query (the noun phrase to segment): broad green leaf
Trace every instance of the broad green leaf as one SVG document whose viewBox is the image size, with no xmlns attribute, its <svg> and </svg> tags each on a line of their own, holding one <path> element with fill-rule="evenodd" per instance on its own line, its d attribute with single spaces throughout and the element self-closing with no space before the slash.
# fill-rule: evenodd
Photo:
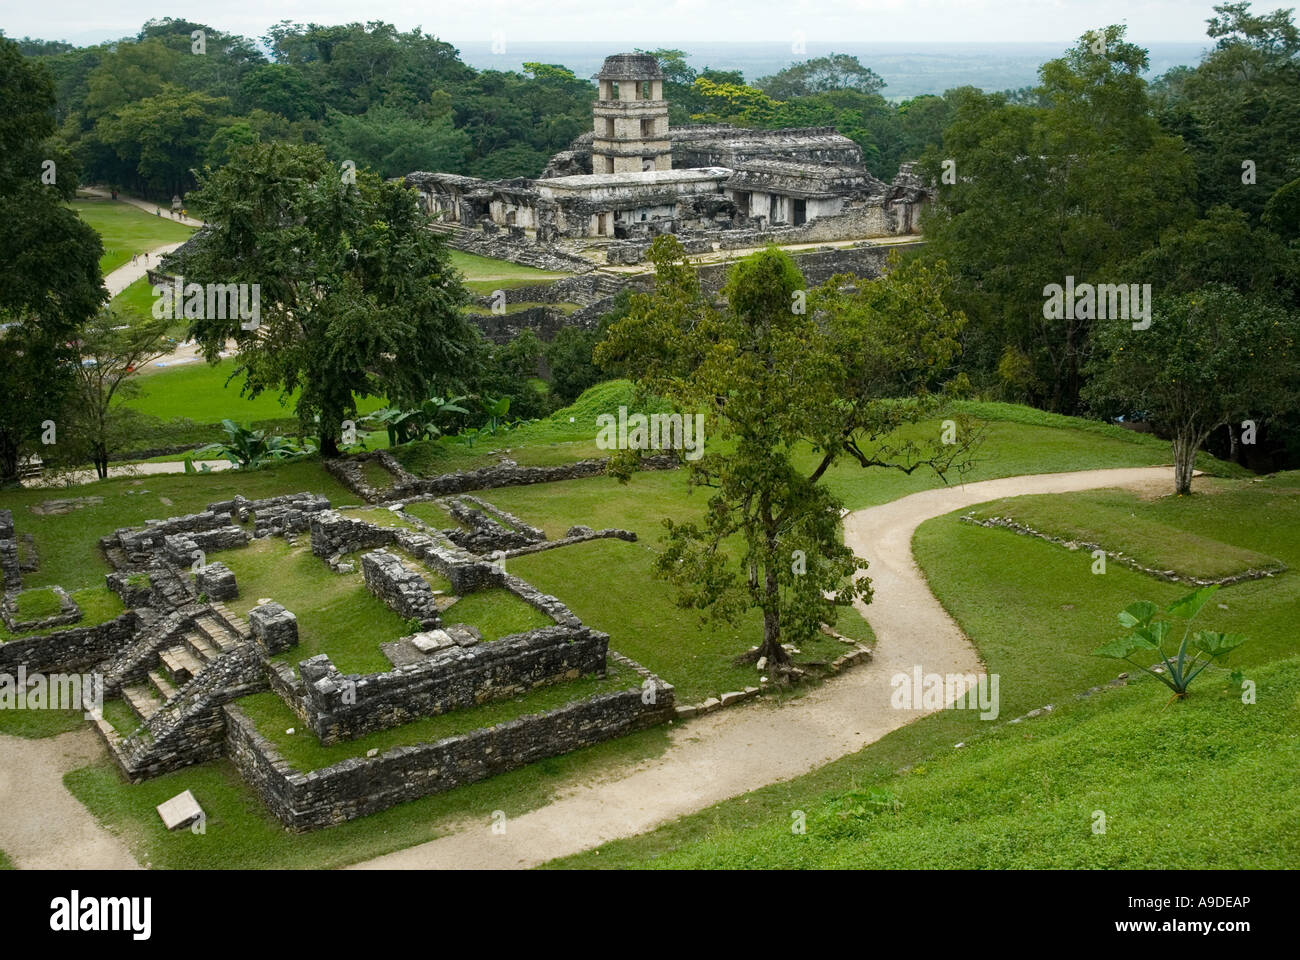
<svg viewBox="0 0 1300 960">
<path fill-rule="evenodd" d="M 1152 648 L 1158 648 L 1162 644 L 1170 629 L 1170 621 L 1157 621 L 1141 627 L 1134 630 L 1134 635 L 1148 642 Z"/>
<path fill-rule="evenodd" d="M 1245 642 L 1249 638 L 1239 634 L 1227 634 L 1211 631 L 1197 631 L 1192 638 L 1193 647 L 1213 658 L 1221 657 Z"/>
<path fill-rule="evenodd" d="M 1135 633 L 1113 640 L 1094 651 L 1092 655 L 1116 659 L 1124 659 L 1136 651 L 1146 649 L 1156 649 L 1156 645 L 1147 639 Z"/>
<path fill-rule="evenodd" d="M 1158 611 L 1158 607 L 1150 601 L 1139 601 L 1130 605 L 1118 614 L 1118 618 L 1121 625 L 1127 627 L 1144 626 L 1149 623 Z"/>
<path fill-rule="evenodd" d="M 1216 584 L 1199 589 L 1171 603 L 1166 612 L 1172 616 L 1177 616 L 1187 620 L 1193 619 L 1199 611 L 1215 592 L 1219 589 L 1219 585 Z"/>
</svg>

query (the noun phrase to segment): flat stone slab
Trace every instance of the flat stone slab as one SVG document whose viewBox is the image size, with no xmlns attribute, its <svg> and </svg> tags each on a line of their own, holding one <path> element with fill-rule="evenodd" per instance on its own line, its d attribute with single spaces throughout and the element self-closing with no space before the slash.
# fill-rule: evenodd
<svg viewBox="0 0 1300 960">
<path fill-rule="evenodd" d="M 169 831 L 174 830 L 187 826 L 200 819 L 204 816 L 204 812 L 189 789 L 157 806 L 156 808 L 166 827 Z"/>
</svg>

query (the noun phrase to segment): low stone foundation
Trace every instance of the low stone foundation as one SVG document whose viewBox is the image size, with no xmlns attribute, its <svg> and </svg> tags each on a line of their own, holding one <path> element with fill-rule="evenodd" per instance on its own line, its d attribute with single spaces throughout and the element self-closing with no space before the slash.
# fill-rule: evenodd
<svg viewBox="0 0 1300 960">
<path fill-rule="evenodd" d="M 139 615 L 133 610 L 127 610 L 116 618 L 98 625 L 72 628 L 44 635 L 15 639 L 0 645 L 0 672 L 14 672 L 19 665 L 25 665 L 28 673 L 70 673 L 87 671 L 126 648 L 136 634 L 140 621 Z"/>
<path fill-rule="evenodd" d="M 592 697 L 554 710 L 437 741 L 395 748 L 372 758 L 352 758 L 326 768 L 308 772 L 296 771 L 256 729 L 251 720 L 235 705 L 226 705 L 226 755 L 281 822 L 295 831 L 305 831 L 338 824 L 415 799 L 461 786 L 541 760 L 662 723 L 673 718 L 673 687 L 658 680 L 650 698 L 642 686 Z"/>
</svg>

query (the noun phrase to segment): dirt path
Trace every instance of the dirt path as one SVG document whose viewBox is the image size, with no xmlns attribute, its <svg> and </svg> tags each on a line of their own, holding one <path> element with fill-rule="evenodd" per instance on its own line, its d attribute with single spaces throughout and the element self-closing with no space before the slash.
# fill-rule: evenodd
<svg viewBox="0 0 1300 960">
<path fill-rule="evenodd" d="M 891 709 L 889 678 L 920 664 L 927 673 L 983 673 L 976 650 L 936 600 L 911 556 L 911 538 L 920 522 L 957 509 L 1006 496 L 1069 492 L 1102 487 L 1170 485 L 1172 469 L 1152 467 L 1022 476 L 922 492 L 883 505 L 850 513 L 844 520 L 846 543 L 870 562 L 876 601 L 861 609 L 877 637 L 873 659 L 780 708 L 761 701 L 714 713 L 673 728 L 670 746 L 662 756 L 639 764 L 621 777 L 594 784 L 574 784 L 561 790 L 554 802 L 507 822 L 505 834 L 493 834 L 487 821 L 462 823 L 444 837 L 359 864 L 357 868 L 515 868 L 532 866 L 637 833 L 759 787 L 800 775 L 863 747 L 927 712 Z"/>
<path fill-rule="evenodd" d="M 136 869 L 138 865 L 123 843 L 99 825 L 87 809 L 68 792 L 61 779 L 66 772 L 83 767 L 103 756 L 105 748 L 89 727 L 49 738 L 31 739 L 0 735 L 0 847 L 19 869 Z"/>
<path fill-rule="evenodd" d="M 162 245 L 151 249 L 145 254 L 139 255 L 136 262 L 129 262 L 112 271 L 104 277 L 104 284 L 111 297 L 115 297 L 137 280 L 146 276 L 150 267 L 158 268 L 162 255 L 173 251 L 181 246 L 181 241 Z"/>
<path fill-rule="evenodd" d="M 153 461 L 109 466 L 107 478 L 137 477 L 185 473 L 184 460 L 179 460 Z M 56 489 L 99 481 L 98 473 L 92 468 L 61 473 L 56 473 L 22 482 L 24 487 Z M 192 461 L 196 471 L 206 466 L 211 473 L 233 468 L 229 460 L 203 459 Z"/>
</svg>

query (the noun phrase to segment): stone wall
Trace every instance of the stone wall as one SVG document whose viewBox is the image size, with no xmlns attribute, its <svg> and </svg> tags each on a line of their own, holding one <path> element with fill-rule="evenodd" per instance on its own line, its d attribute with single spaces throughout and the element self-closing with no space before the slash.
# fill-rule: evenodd
<svg viewBox="0 0 1300 960">
<path fill-rule="evenodd" d="M 436 599 L 427 581 L 417 572 L 407 568 L 397 556 L 380 549 L 362 555 L 360 559 L 364 581 L 369 591 L 404 619 L 414 618 L 420 620 L 426 629 L 439 623 Z"/>
<path fill-rule="evenodd" d="M 22 664 L 29 673 L 71 673 L 89 670 L 127 647 L 134 637 L 141 621 L 135 610 L 128 610 L 114 619 L 98 625 L 72 628 L 43 635 L 16 639 L 0 644 L 0 672 L 13 673 Z"/>
<path fill-rule="evenodd" d="M 604 672 L 609 636 L 589 628 L 556 625 L 469 646 L 450 645 L 433 652 L 422 662 L 379 674 L 343 676 L 323 654 L 298 665 L 306 690 L 301 712 L 310 728 L 324 744 L 336 743 L 419 719 L 522 694 L 539 686 Z"/>
<path fill-rule="evenodd" d="M 305 831 L 345 822 L 407 801 L 458 787 L 541 760 L 662 723 L 673 716 L 673 687 L 658 680 L 652 704 L 644 704 L 642 687 L 598 695 L 555 710 L 437 741 L 395 748 L 372 758 L 354 758 L 308 773 L 296 771 L 257 730 L 237 706 L 226 705 L 226 754 L 275 815 L 290 829 Z"/>
<path fill-rule="evenodd" d="M 12 514 L 9 509 L 1 509 L 0 514 L 0 593 L 15 593 L 21 590 L 21 577 L 18 547 Z"/>
</svg>

